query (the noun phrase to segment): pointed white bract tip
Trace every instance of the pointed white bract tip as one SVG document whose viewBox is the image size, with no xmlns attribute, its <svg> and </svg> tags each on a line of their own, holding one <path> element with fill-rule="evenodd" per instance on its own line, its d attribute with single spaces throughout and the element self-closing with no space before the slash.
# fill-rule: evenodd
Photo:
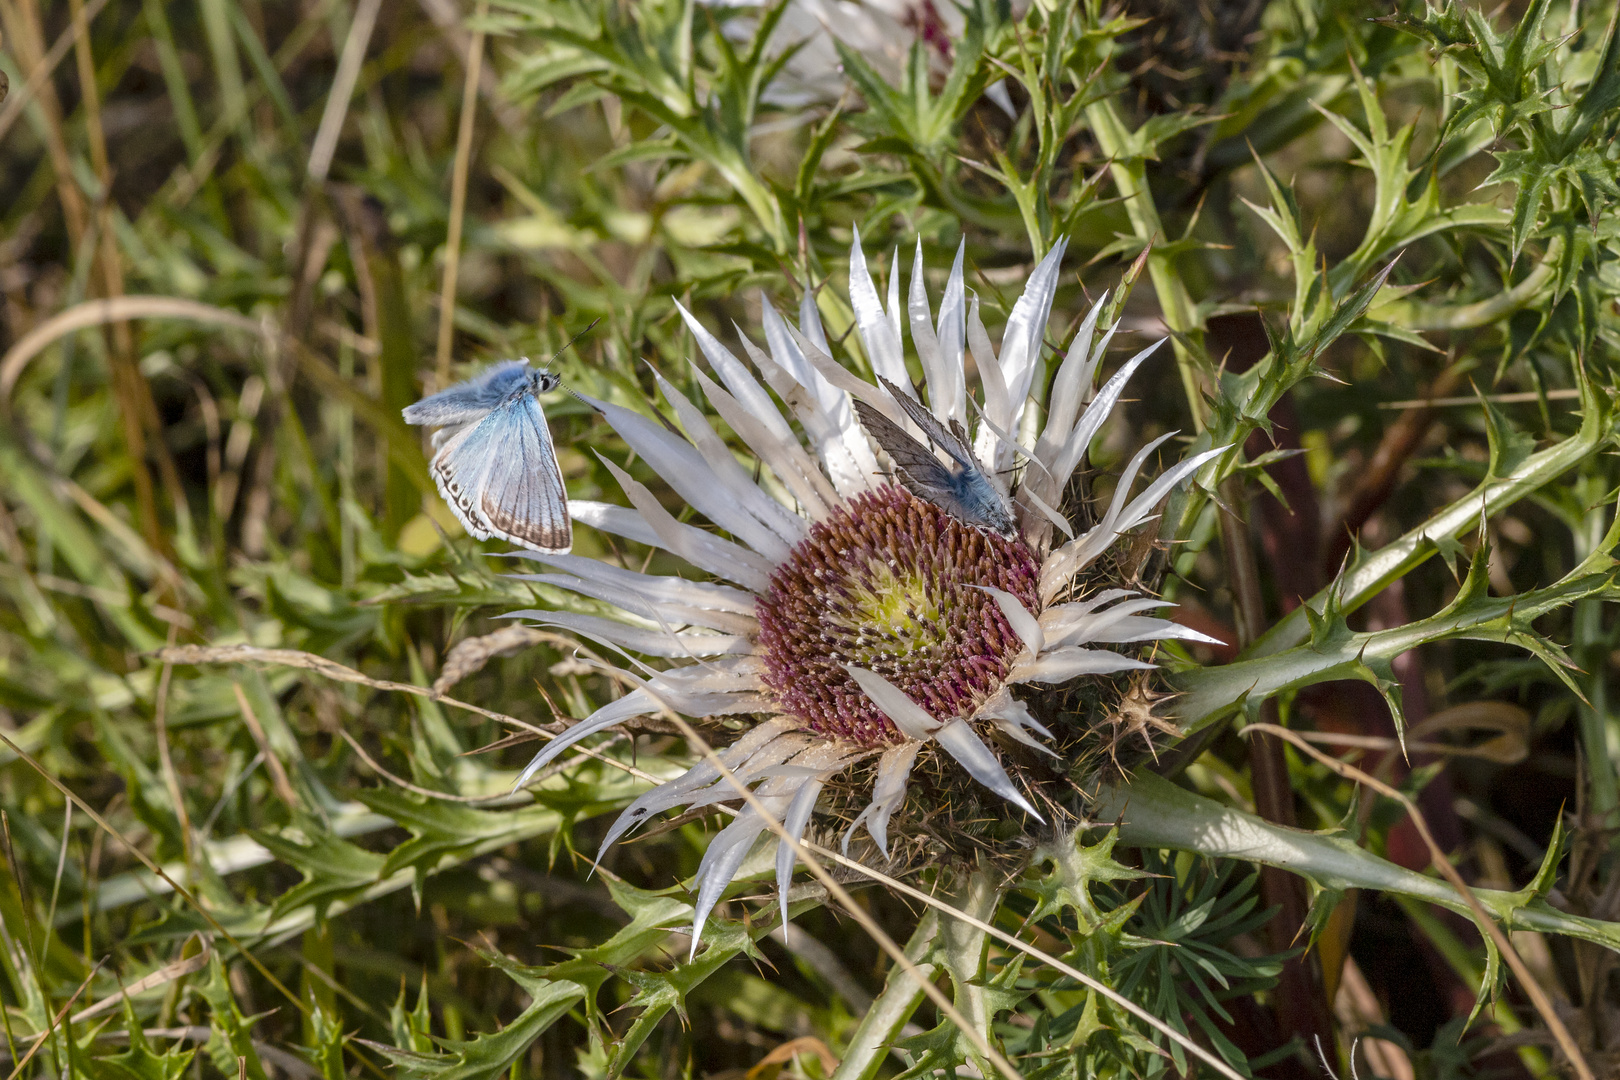
<svg viewBox="0 0 1620 1080">
<path fill-rule="evenodd" d="M 794 794 L 782 821 L 783 831 L 796 843 L 801 840 L 826 777 L 827 773 L 820 773 L 806 779 L 802 787 Z M 794 845 L 779 839 L 776 857 L 776 868 L 781 921 L 784 927 L 789 921 L 788 895 L 796 857 Z"/>
<path fill-rule="evenodd" d="M 1044 819 L 1012 782 L 995 756 L 963 719 L 956 719 L 941 727 L 935 734 L 935 740 L 981 784 L 1020 808 L 1044 825 Z"/>
<path fill-rule="evenodd" d="M 1037 751 L 1055 759 L 1060 758 L 1056 752 L 1033 737 L 1019 724 L 1014 720 L 1006 718 L 999 718 L 994 721 L 998 729 L 1011 738 Z"/>
<path fill-rule="evenodd" d="M 1028 731 L 1034 731 L 1047 740 L 1054 738 L 1053 734 L 1034 717 L 1025 703 L 1014 698 L 1005 684 L 993 697 L 981 706 L 974 716 L 974 720 L 992 720 L 1004 734 L 1042 753 L 1055 758 L 1060 757 L 1056 752 L 1031 736 Z"/>
<path fill-rule="evenodd" d="M 760 833 L 766 827 L 761 815 L 750 806 L 744 810 L 711 841 L 701 860 L 692 882 L 699 887 L 694 909 L 691 956 L 694 957 L 709 915 L 735 877 L 749 851 Z M 767 812 L 778 813 L 781 800 L 766 799 L 764 803 Z"/>
<path fill-rule="evenodd" d="M 1039 656 L 1045 644 L 1045 637 L 1038 620 L 1023 604 L 1019 598 L 1007 591 L 989 586 L 972 586 L 991 595 L 1011 627 L 1029 651 L 1032 657 Z"/>
<path fill-rule="evenodd" d="M 849 842 L 859 827 L 864 824 L 884 858 L 888 858 L 886 828 L 891 817 L 904 801 L 910 772 L 923 745 L 922 741 L 910 741 L 885 751 L 879 761 L 872 799 L 851 824 L 842 837 L 841 851 L 847 858 Z"/>
<path fill-rule="evenodd" d="M 846 665 L 846 670 L 871 700 L 894 724 L 901 733 L 912 739 L 926 740 L 939 728 L 940 722 L 912 700 L 901 690 L 876 673 L 865 669 Z"/>
<path fill-rule="evenodd" d="M 1067 519 L 1055 509 L 1035 494 L 1032 486 L 1024 486 L 1021 491 L 1021 497 L 1026 500 L 1055 528 L 1064 535 L 1065 539 L 1072 541 L 1074 537 L 1073 527 Z"/>
</svg>

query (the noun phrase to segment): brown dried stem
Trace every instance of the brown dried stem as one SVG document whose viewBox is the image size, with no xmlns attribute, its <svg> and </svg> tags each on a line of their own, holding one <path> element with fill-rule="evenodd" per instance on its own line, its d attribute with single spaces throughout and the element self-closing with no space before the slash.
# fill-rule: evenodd
<svg viewBox="0 0 1620 1080">
<path fill-rule="evenodd" d="M 272 777 L 273 784 L 279 797 L 291 808 L 296 809 L 302 805 L 283 765 L 271 744 L 263 727 L 239 682 L 233 682 L 233 689 L 237 703 L 243 717 Z"/>
<path fill-rule="evenodd" d="M 0 91 L 0 99 L 6 103 L 0 113 L 0 141 L 4 138 L 24 108 L 50 77 L 56 67 L 74 45 L 79 34 L 87 31 L 88 25 L 106 4 L 108 0 L 93 0 L 83 8 L 83 18 L 77 20 L 60 34 L 40 63 L 30 74 L 22 86 L 8 96 Z"/>
<path fill-rule="evenodd" d="M 476 28 L 469 44 L 462 104 L 459 122 L 453 174 L 437 340 L 435 370 L 439 389 L 449 385 L 451 353 L 463 222 L 473 135 L 477 113 L 478 89 L 484 49 L 484 31 Z M 482 18 L 488 11 L 487 0 L 479 0 L 475 17 Z"/>
</svg>

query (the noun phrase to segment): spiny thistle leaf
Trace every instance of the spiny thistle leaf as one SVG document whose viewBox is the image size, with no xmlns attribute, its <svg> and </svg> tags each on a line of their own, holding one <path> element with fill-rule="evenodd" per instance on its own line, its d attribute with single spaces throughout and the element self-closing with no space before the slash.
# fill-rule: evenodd
<svg viewBox="0 0 1620 1080">
<path fill-rule="evenodd" d="M 392 1061 L 403 1075 L 442 1080 L 492 1080 L 508 1070 L 536 1039 L 572 1009 L 586 994 L 585 988 L 572 982 L 547 980 L 530 975 L 528 969 L 493 954 L 482 954 L 522 988 L 531 1001 L 520 1015 L 498 1033 L 481 1035 L 471 1040 L 434 1039 L 443 1052 L 428 1054 L 372 1043 L 367 1044 Z"/>
<path fill-rule="evenodd" d="M 172 1045 L 161 1054 L 156 1053 L 145 1035 L 132 1003 L 126 998 L 123 1007 L 124 1029 L 129 1046 L 121 1052 L 98 1057 L 84 1057 L 80 1065 L 95 1080 L 177 1080 L 185 1074 L 196 1052 L 179 1044 Z"/>
</svg>

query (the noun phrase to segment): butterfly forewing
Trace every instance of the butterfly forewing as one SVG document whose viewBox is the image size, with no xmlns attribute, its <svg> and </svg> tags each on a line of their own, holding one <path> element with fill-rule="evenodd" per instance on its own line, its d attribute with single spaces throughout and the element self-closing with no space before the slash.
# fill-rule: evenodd
<svg viewBox="0 0 1620 1080">
<path fill-rule="evenodd" d="M 498 364 L 474 377 L 430 396 L 404 409 L 403 416 L 408 424 L 443 427 L 469 424 L 482 420 L 520 384 L 531 376 L 532 371 L 524 360 L 511 360 Z"/>
<path fill-rule="evenodd" d="M 567 510 L 566 492 L 542 408 L 533 393 L 526 393 L 496 408 L 480 426 L 496 424 L 496 449 L 477 497 L 479 515 L 493 534 L 542 552 L 565 553 L 571 549 L 571 525 Z"/>
<path fill-rule="evenodd" d="M 974 468 L 977 464 L 966 440 L 947 427 L 916 399 L 905 393 L 886 379 L 878 378 L 893 399 L 933 444 L 937 446 L 964 468 Z"/>
</svg>

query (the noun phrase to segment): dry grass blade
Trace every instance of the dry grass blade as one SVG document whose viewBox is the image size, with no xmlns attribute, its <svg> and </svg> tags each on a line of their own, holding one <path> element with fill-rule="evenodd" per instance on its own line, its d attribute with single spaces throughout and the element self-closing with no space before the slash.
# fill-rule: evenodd
<svg viewBox="0 0 1620 1080">
<path fill-rule="evenodd" d="M 549 641 L 545 632 L 528 626 L 512 625 L 485 635 L 466 638 L 456 643 L 449 651 L 433 684 L 434 692 L 444 693 L 461 681 L 484 668 L 490 660 Z"/>
<path fill-rule="evenodd" d="M 1460 746 L 1451 744 L 1408 739 L 1404 743 L 1395 737 L 1358 735 L 1332 732 L 1300 732 L 1302 737 L 1313 743 L 1364 750 L 1379 750 L 1391 753 L 1428 754 L 1439 756 L 1476 758 L 1504 764 L 1512 764 L 1524 759 L 1528 750 L 1527 743 L 1515 733 L 1509 733 L 1478 746 Z"/>
<path fill-rule="evenodd" d="M 194 956 L 175 961 L 132 983 L 115 994 L 100 1001 L 73 1015 L 71 1019 L 73 1023 L 79 1023 L 115 1009 L 126 999 L 197 972 L 207 966 L 213 954 L 205 941 L 201 950 Z"/>
<path fill-rule="evenodd" d="M 114 298 L 87 301 L 59 313 L 35 327 L 13 344 L 0 360 L 0 402 L 8 400 L 26 364 L 56 340 L 72 332 L 94 326 L 112 324 L 140 318 L 173 318 L 221 325 L 257 334 L 261 330 L 259 324 L 240 313 L 197 301 L 177 297 L 138 295 L 127 295 Z"/>
<path fill-rule="evenodd" d="M 1387 1025 L 1384 1009 L 1353 957 L 1345 957 L 1339 991 L 1335 999 L 1335 1010 L 1342 1032 L 1353 1037 L 1358 1042 L 1366 1061 L 1378 1076 L 1396 1080 L 1417 1080 L 1413 1065 L 1405 1051 L 1396 1043 L 1365 1035 L 1366 1030 Z"/>
<path fill-rule="evenodd" d="M 806 857 L 806 849 L 735 775 L 695 729 L 676 713 L 666 707 L 662 711 L 665 716 L 720 774 L 769 828 L 811 871 L 828 892 L 897 965 L 919 985 L 934 1004 L 973 1044 L 976 1050 L 1009 1080 L 1022 1080 L 1021 1075 L 1005 1057 L 989 1043 L 984 1033 L 969 1023 L 937 987 L 920 972 L 904 951 L 819 863 Z"/>
<path fill-rule="evenodd" d="M 1516 764 L 1528 756 L 1531 733 L 1532 717 L 1524 708 L 1505 702 L 1484 700 L 1462 703 L 1431 714 L 1412 727 L 1408 735 L 1420 741 L 1426 736 L 1449 732 L 1480 731 L 1493 733 L 1493 737 L 1468 748 L 1470 754 L 1502 764 Z"/>
<path fill-rule="evenodd" d="M 94 57 L 91 49 L 88 13 L 81 0 L 70 0 L 69 6 L 73 25 L 73 44 L 76 57 L 86 132 L 93 166 L 102 189 L 100 194 L 104 198 L 108 197 L 111 181 L 111 172 L 101 115 L 100 92 L 97 82 Z"/>
<path fill-rule="evenodd" d="M 1255 723 L 1243 728 L 1244 733 L 1262 732 L 1287 741 L 1343 777 L 1365 784 L 1382 794 L 1397 801 L 1404 807 L 1428 850 L 1433 864 L 1469 906 L 1479 927 L 1490 936 L 1559 1046 L 1581 1080 L 1595 1080 L 1595 1075 L 1543 989 L 1518 954 L 1511 941 L 1485 909 L 1435 840 L 1423 815 L 1409 797 L 1392 786 L 1341 760 L 1318 750 L 1295 732 L 1277 725 Z"/>
<path fill-rule="evenodd" d="M 272 778 L 277 794 L 288 807 L 298 810 L 302 803 L 293 787 L 283 764 L 272 748 L 266 733 L 240 683 L 233 683 L 233 689 L 238 707 Z"/>
<path fill-rule="evenodd" d="M 45 120 L 42 132 L 50 159 L 59 201 L 72 248 L 76 251 L 88 227 L 89 213 L 84 197 L 74 178 L 72 158 L 64 131 L 61 101 L 48 75 L 37 84 L 37 104 Z M 0 16 L 4 17 L 11 50 L 23 67 L 37 72 L 45 67 L 45 53 L 38 5 L 32 0 L 22 0 L 17 4 L 0 5 Z"/>
<path fill-rule="evenodd" d="M 186 864 L 191 867 L 194 862 L 192 827 L 173 761 L 167 722 L 167 710 L 172 671 L 172 665 L 164 664 L 160 672 L 154 703 L 154 733 L 157 745 L 161 773 L 177 817 Z M 171 647 L 176 640 L 178 627 L 171 625 L 167 642 Z"/>
<path fill-rule="evenodd" d="M 1542 392 L 1533 391 L 1504 393 L 1484 396 L 1486 400 L 1494 404 L 1516 404 L 1537 402 L 1541 400 L 1579 400 L 1580 390 L 1573 388 L 1562 389 L 1553 389 Z M 1378 408 L 1388 410 L 1411 410 L 1435 407 L 1462 407 L 1480 405 L 1480 396 L 1451 396 L 1428 399 L 1413 399 L 1379 403 Z"/>
<path fill-rule="evenodd" d="M 3 140 L 28 103 L 74 45 L 77 38 L 106 5 L 107 0 L 93 0 L 83 9 L 82 24 L 76 20 L 60 34 L 43 59 L 23 85 L 8 96 L 0 96 L 6 102 L 0 113 L 0 140 Z"/>
<path fill-rule="evenodd" d="M 354 90 L 380 7 L 380 0 L 360 0 L 353 17 L 312 148 L 307 167 L 308 176 L 317 183 L 324 182 L 329 172 L 348 110 L 349 102 Z"/>
<path fill-rule="evenodd" d="M 478 88 L 484 50 L 484 31 L 478 28 L 473 32 L 469 46 L 454 165 L 439 319 L 435 368 L 439 389 L 448 386 L 463 222 L 473 133 L 477 114 Z M 476 17 L 482 18 L 488 11 L 487 0 L 479 0 Z"/>
</svg>

